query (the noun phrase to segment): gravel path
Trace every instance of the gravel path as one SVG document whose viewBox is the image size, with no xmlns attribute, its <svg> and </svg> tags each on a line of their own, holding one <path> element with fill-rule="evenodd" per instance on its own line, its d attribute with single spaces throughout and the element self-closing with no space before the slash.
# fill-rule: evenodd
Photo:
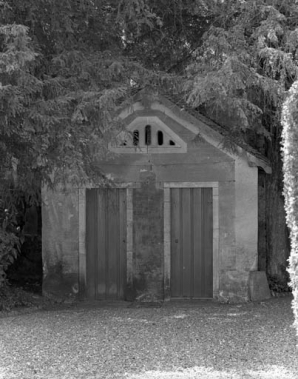
<svg viewBox="0 0 298 379">
<path fill-rule="evenodd" d="M 230 305 L 207 302 L 185 303 L 181 302 L 171 303 L 158 308 L 150 307 L 146 308 L 128 307 L 125 303 L 75 306 L 68 309 L 60 309 L 34 312 L 0 318 L 0 379 L 42 379 L 110 378 L 117 379 L 192 379 L 196 378 L 211 379 L 223 378 L 228 379 L 253 378 L 272 379 L 298 379 L 298 352 L 296 345 L 295 331 L 292 327 L 293 317 L 290 303 L 292 297 L 272 298 L 267 302 Z"/>
</svg>

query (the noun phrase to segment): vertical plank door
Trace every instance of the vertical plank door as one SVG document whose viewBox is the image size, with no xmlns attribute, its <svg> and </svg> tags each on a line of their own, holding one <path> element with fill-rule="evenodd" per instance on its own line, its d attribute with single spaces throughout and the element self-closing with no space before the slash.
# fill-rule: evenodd
<svg viewBox="0 0 298 379">
<path fill-rule="evenodd" d="M 213 298 L 213 217 L 212 188 L 171 188 L 171 297 L 180 298 Z"/>
<path fill-rule="evenodd" d="M 126 278 L 126 190 L 117 188 L 103 188 L 99 189 L 86 189 L 86 240 L 87 260 L 86 265 L 87 297 L 97 299 L 123 299 L 124 295 Z"/>
</svg>

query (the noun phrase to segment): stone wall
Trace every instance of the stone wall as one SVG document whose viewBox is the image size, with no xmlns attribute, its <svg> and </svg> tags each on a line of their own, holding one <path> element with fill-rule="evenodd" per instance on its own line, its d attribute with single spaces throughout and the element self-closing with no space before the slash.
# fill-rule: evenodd
<svg viewBox="0 0 298 379">
<path fill-rule="evenodd" d="M 258 270 L 258 169 L 255 167 L 250 167 L 244 162 L 239 159 L 235 163 L 235 183 L 234 196 L 234 220 L 233 220 L 235 236 L 234 243 L 230 245 L 230 253 L 221 253 L 220 286 L 219 297 L 231 301 L 244 301 L 249 300 L 249 280 L 250 272 Z M 225 261 L 227 257 L 232 260 L 228 267 Z M 222 229 L 224 224 L 223 219 L 220 223 Z M 223 212 L 222 217 L 227 213 Z M 224 201 L 223 194 L 221 200 Z M 221 247 L 226 245 L 221 243 Z M 231 202 L 226 203 L 231 204 Z"/>
<path fill-rule="evenodd" d="M 141 188 L 134 189 L 133 194 L 133 232 L 134 240 L 133 244 L 134 258 L 134 288 L 136 292 L 136 296 L 149 296 L 161 299 L 163 298 L 163 190 L 156 188 L 156 177 L 155 172 L 145 169 L 140 172 L 140 178 Z"/>
<path fill-rule="evenodd" d="M 78 219 L 78 190 L 73 190 L 66 192 L 58 191 L 54 192 L 44 188 L 42 191 L 42 245 L 43 271 L 43 293 L 45 296 L 63 299 L 75 297 L 78 293 L 78 256 L 79 252 L 78 243 L 79 217 Z"/>
</svg>

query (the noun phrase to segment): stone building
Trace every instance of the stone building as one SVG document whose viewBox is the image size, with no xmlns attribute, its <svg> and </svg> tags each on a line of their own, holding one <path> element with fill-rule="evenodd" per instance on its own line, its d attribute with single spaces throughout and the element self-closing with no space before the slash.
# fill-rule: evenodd
<svg viewBox="0 0 298 379">
<path fill-rule="evenodd" d="M 234 152 L 223 149 L 222 144 L 227 132 L 214 123 L 199 114 L 191 115 L 166 98 L 159 96 L 148 101 L 138 100 L 119 114 L 126 128 L 108 148 L 115 153 L 113 159 L 97 162 L 102 171 L 111 181 L 112 185 L 105 188 L 71 188 L 67 193 L 43 189 L 42 223 L 43 257 L 44 271 L 43 290 L 45 294 L 62 298 L 78 296 L 96 299 L 120 299 L 129 300 L 146 298 L 166 300 L 176 298 L 220 298 L 238 300 L 248 300 L 250 275 L 258 270 L 258 171 L 263 170 L 269 174 L 271 169 L 265 158 L 246 145 L 237 146 Z"/>
</svg>

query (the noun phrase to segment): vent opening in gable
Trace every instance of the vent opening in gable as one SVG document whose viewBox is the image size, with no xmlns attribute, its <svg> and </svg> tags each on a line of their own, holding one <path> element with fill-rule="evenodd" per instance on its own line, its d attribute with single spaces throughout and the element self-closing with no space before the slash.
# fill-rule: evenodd
<svg viewBox="0 0 298 379">
<path fill-rule="evenodd" d="M 134 146 L 138 146 L 139 144 L 139 131 L 137 130 L 136 129 L 133 133 L 133 144 Z"/>
<path fill-rule="evenodd" d="M 163 144 L 163 133 L 162 131 L 158 131 L 157 134 L 157 142 L 159 146 L 162 146 Z"/>
<path fill-rule="evenodd" d="M 151 145 L 151 125 L 146 125 L 145 130 L 145 145 L 147 146 Z"/>
<path fill-rule="evenodd" d="M 156 116 L 144 117 L 141 116 L 134 119 L 131 123 L 126 126 L 126 131 L 120 132 L 117 136 L 116 144 L 114 146 L 110 145 L 109 148 L 113 151 L 124 153 L 179 153 L 183 153 L 187 151 L 187 145 L 185 141 L 166 124 Z"/>
</svg>

